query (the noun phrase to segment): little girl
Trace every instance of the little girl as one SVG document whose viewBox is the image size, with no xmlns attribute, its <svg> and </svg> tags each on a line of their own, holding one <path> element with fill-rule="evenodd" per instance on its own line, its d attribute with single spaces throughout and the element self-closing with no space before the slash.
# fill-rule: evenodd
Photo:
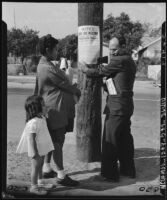
<svg viewBox="0 0 167 200">
<path fill-rule="evenodd" d="M 25 105 L 26 115 L 26 124 L 19 143 L 16 152 L 18 153 L 22 153 L 27 152 L 29 157 L 31 157 L 31 182 L 30 193 L 36 194 L 39 195 L 43 195 L 47 194 L 47 189 L 53 188 L 53 184 L 45 184 L 43 179 L 42 181 L 42 170 L 44 155 L 53 150 L 54 150 L 54 147 L 47 127 L 46 120 L 44 116 L 45 115 L 45 111 L 44 102 L 42 97 L 36 95 L 32 95 L 26 99 Z"/>
</svg>

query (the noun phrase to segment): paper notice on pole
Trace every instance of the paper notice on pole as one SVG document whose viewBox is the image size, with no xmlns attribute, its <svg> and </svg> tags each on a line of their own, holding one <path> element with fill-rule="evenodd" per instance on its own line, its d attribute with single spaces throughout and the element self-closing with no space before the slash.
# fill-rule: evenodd
<svg viewBox="0 0 167 200">
<path fill-rule="evenodd" d="M 112 79 L 113 78 L 110 78 L 106 80 L 106 84 L 108 91 L 109 95 L 116 95 L 117 93 L 114 83 Z"/>
<path fill-rule="evenodd" d="M 79 62 L 83 61 L 88 64 L 96 64 L 97 62 L 97 58 L 100 57 L 100 33 L 99 26 L 92 26 L 88 25 L 90 26 L 79 26 L 78 29 L 78 50 L 79 55 L 78 58 Z"/>
</svg>

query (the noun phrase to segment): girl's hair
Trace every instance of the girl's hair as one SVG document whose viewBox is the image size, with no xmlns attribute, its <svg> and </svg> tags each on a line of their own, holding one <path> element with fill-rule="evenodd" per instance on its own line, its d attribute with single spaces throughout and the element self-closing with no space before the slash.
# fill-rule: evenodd
<svg viewBox="0 0 167 200">
<path fill-rule="evenodd" d="M 30 96 L 26 99 L 25 103 L 26 117 L 26 122 L 27 122 L 31 119 L 35 117 L 39 117 L 39 113 L 42 113 L 42 106 L 43 98 L 41 96 L 33 95 L 31 96 Z"/>
<path fill-rule="evenodd" d="M 39 39 L 38 48 L 39 52 L 43 55 L 46 55 L 46 49 L 47 47 L 50 51 L 51 50 L 58 44 L 58 40 L 53 37 L 49 34 L 45 36 L 44 36 Z"/>
</svg>

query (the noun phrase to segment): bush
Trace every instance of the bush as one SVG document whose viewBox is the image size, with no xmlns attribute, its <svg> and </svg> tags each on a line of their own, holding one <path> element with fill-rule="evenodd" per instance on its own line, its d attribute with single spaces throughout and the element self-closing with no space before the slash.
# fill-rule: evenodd
<svg viewBox="0 0 167 200">
<path fill-rule="evenodd" d="M 8 56 L 10 57 L 7 57 L 7 63 L 10 64 L 21 64 L 21 57 L 12 56 Z"/>
<path fill-rule="evenodd" d="M 154 57 L 156 58 L 151 58 L 150 60 L 150 64 L 148 65 L 160 65 L 161 63 L 161 62 L 160 58 L 158 58 Z"/>
<path fill-rule="evenodd" d="M 15 64 L 15 62 L 16 62 L 14 57 L 7 57 L 7 63 L 10 64 Z"/>
<path fill-rule="evenodd" d="M 30 74 L 31 72 L 36 73 L 37 69 L 37 65 L 32 65 L 30 69 Z"/>
<path fill-rule="evenodd" d="M 155 58 L 143 57 L 139 59 L 137 67 L 137 71 L 145 75 L 146 76 L 148 72 L 148 65 L 157 65 L 161 64 L 161 62 L 160 58 L 154 57 Z"/>
<path fill-rule="evenodd" d="M 33 73 L 31 72 L 35 73 L 37 68 L 37 66 L 39 62 L 40 56 L 29 56 L 31 57 L 27 57 L 24 61 L 24 64 L 26 68 L 28 73 Z"/>
<path fill-rule="evenodd" d="M 23 65 L 19 64 L 21 65 L 17 65 L 17 67 L 16 74 L 19 75 L 20 73 L 24 74 Z"/>
<path fill-rule="evenodd" d="M 8 64 L 8 68 L 7 71 L 8 75 L 19 75 L 19 73 L 23 73 L 23 65 L 19 64 Z"/>
<path fill-rule="evenodd" d="M 143 57 L 139 59 L 137 67 L 137 71 L 144 74 L 145 75 L 147 75 L 148 68 L 149 62 L 150 64 L 150 59 L 147 57 Z"/>
</svg>

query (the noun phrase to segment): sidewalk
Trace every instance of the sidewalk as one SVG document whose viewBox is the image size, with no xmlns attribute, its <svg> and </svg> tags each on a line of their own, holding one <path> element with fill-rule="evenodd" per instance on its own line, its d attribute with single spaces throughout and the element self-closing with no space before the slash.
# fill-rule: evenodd
<svg viewBox="0 0 167 200">
<path fill-rule="evenodd" d="M 89 164 L 81 162 L 77 159 L 76 144 L 76 137 L 75 133 L 66 133 L 66 137 L 63 151 L 64 153 L 64 167 L 67 172 L 70 176 L 72 178 L 79 181 L 80 185 L 76 188 L 72 188 L 59 186 L 54 191 L 50 192 L 50 196 L 110 196 L 141 195 L 159 195 L 159 177 L 156 176 L 156 169 L 152 173 L 149 167 L 150 164 L 155 165 L 155 168 L 159 168 L 158 163 L 159 158 L 158 154 L 153 154 L 153 156 L 147 158 L 145 154 L 139 153 L 139 148 L 135 153 L 135 161 L 137 168 L 137 175 L 136 179 L 132 179 L 124 177 L 120 177 L 120 183 L 111 183 L 102 181 L 99 176 L 100 172 L 100 162 L 89 163 Z M 26 88 L 33 89 L 35 82 L 35 77 L 29 76 L 8 76 L 8 88 Z M 151 90 L 155 91 L 150 81 L 135 81 L 135 90 L 141 92 L 145 88 L 147 92 Z M 8 183 L 10 185 L 14 185 L 22 187 L 25 186 L 29 186 L 30 182 L 25 181 L 21 181 L 10 179 Z M 11 148 L 10 156 L 14 156 L 13 150 Z M 49 181 L 54 183 L 54 179 L 50 179 Z M 158 187 L 158 190 L 154 189 Z M 149 187 L 149 192 L 147 191 Z"/>
<path fill-rule="evenodd" d="M 120 181 L 117 183 L 112 183 L 101 180 L 100 175 L 99 177 L 100 171 L 100 162 L 88 163 L 84 163 L 79 161 L 76 154 L 75 135 L 74 133 L 67 133 L 66 136 L 63 153 L 64 161 L 64 167 L 70 177 L 80 182 L 80 185 L 76 187 L 71 187 L 57 186 L 56 189 L 50 192 L 48 196 L 108 196 L 124 196 L 128 195 L 132 196 L 145 195 L 160 195 L 159 186 L 159 177 L 155 177 L 154 172 L 151 172 L 148 165 L 145 161 L 142 161 L 142 157 L 136 155 L 135 161 L 137 169 L 137 175 L 136 179 L 132 179 L 125 177 L 120 177 Z M 8 185 L 15 185 L 21 188 L 30 186 L 30 182 L 24 181 L 18 181 L 19 177 L 17 180 L 12 179 L 8 181 Z M 55 184 L 55 179 L 48 179 L 49 182 Z M 150 159 L 155 159 L 159 160 L 159 156 L 154 156 Z M 155 166 L 156 169 L 158 166 L 156 166 L 155 161 L 151 164 Z"/>
</svg>

